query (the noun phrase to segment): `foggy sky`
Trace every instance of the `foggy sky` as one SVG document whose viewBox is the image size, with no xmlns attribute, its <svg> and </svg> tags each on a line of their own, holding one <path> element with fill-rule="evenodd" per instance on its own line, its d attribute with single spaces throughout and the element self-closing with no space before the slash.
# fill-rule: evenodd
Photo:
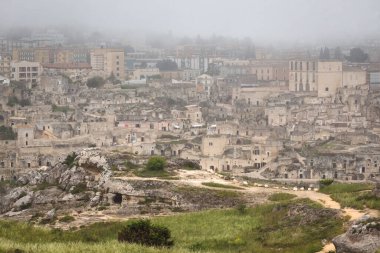
<svg viewBox="0 0 380 253">
<path fill-rule="evenodd" d="M 244 37 L 250 37 L 257 41 L 273 41 L 306 42 L 359 39 L 370 36 L 379 38 L 380 32 L 380 0 L 374 0 L 213 0 L 81 0 L 0 0 L 2 8 L 0 19 L 0 29 L 8 29 L 17 26 L 47 26 L 61 25 L 74 26 L 78 25 L 101 31 L 107 30 L 113 32 L 125 33 L 129 31 L 158 32 L 164 33 L 171 32 L 180 36 L 210 36 L 214 34 L 227 36 Z"/>
</svg>

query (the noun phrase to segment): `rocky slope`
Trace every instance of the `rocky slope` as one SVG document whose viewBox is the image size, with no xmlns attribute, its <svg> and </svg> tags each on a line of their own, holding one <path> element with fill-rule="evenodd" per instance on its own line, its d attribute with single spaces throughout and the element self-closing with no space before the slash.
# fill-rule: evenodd
<svg viewBox="0 0 380 253">
<path fill-rule="evenodd" d="M 380 247 L 380 219 L 371 218 L 370 216 L 363 216 L 362 218 L 354 222 L 354 223 L 345 234 L 339 236 L 333 239 L 333 243 L 335 246 L 337 253 L 375 253 Z"/>
<path fill-rule="evenodd" d="M 170 181 L 130 177 L 125 179 L 112 177 L 112 172 L 108 158 L 97 149 L 87 149 L 71 154 L 63 162 L 51 167 L 46 167 L 19 177 L 15 185 L 2 190 L 0 197 L 0 215 L 21 218 L 34 217 L 38 214 L 49 219 L 57 215 L 69 213 L 73 211 L 80 212 L 91 210 L 100 210 L 118 215 L 154 214 L 171 212 L 201 210 L 208 208 L 235 206 L 242 202 L 242 194 L 237 193 L 198 188 L 185 185 L 177 185 L 174 179 Z M 111 157 L 113 165 L 115 157 Z"/>
</svg>

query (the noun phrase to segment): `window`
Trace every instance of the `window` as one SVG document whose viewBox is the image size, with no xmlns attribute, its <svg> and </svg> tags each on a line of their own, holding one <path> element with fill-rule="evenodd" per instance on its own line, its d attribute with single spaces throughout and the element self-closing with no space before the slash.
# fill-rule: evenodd
<svg viewBox="0 0 380 253">
<path fill-rule="evenodd" d="M 326 86 L 325 91 L 329 91 L 329 88 L 327 87 Z"/>
<path fill-rule="evenodd" d="M 209 146 L 213 146 L 213 143 L 211 142 L 209 142 Z"/>
</svg>

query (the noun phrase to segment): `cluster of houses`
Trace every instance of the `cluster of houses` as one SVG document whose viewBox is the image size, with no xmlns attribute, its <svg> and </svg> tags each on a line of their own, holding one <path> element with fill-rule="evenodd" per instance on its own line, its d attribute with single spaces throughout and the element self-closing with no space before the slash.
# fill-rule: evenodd
<svg viewBox="0 0 380 253">
<path fill-rule="evenodd" d="M 217 172 L 232 173 L 243 173 L 260 172 L 268 178 L 299 179 L 335 178 L 342 180 L 367 180 L 380 175 L 380 65 L 376 63 L 357 64 L 336 60 L 321 60 L 311 56 L 286 57 L 279 59 L 236 59 L 210 53 L 206 55 L 186 53 L 186 48 L 182 47 L 174 56 L 162 53 L 143 52 L 127 53 L 122 49 L 105 47 L 97 48 L 45 45 L 32 47 L 15 46 L 10 52 L 3 52 L 0 61 L 0 178 L 9 178 L 43 166 L 49 166 L 65 159 L 68 153 L 85 147 L 122 148 L 142 157 L 157 155 L 169 157 L 197 160 L 203 169 Z M 86 80 L 97 75 L 109 80 L 104 86 L 96 88 L 86 87 Z M 117 79 L 117 83 L 110 81 L 110 76 Z"/>
</svg>

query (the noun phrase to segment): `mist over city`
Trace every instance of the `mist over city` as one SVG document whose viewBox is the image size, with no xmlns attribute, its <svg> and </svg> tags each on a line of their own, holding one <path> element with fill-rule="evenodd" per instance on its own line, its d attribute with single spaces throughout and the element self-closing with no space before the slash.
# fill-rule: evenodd
<svg viewBox="0 0 380 253">
<path fill-rule="evenodd" d="M 380 0 L 139 0 L 0 0 L 1 11 L 0 20 L 0 253 L 195 253 L 233 253 L 237 252 L 280 253 L 380 253 Z"/>
</svg>

